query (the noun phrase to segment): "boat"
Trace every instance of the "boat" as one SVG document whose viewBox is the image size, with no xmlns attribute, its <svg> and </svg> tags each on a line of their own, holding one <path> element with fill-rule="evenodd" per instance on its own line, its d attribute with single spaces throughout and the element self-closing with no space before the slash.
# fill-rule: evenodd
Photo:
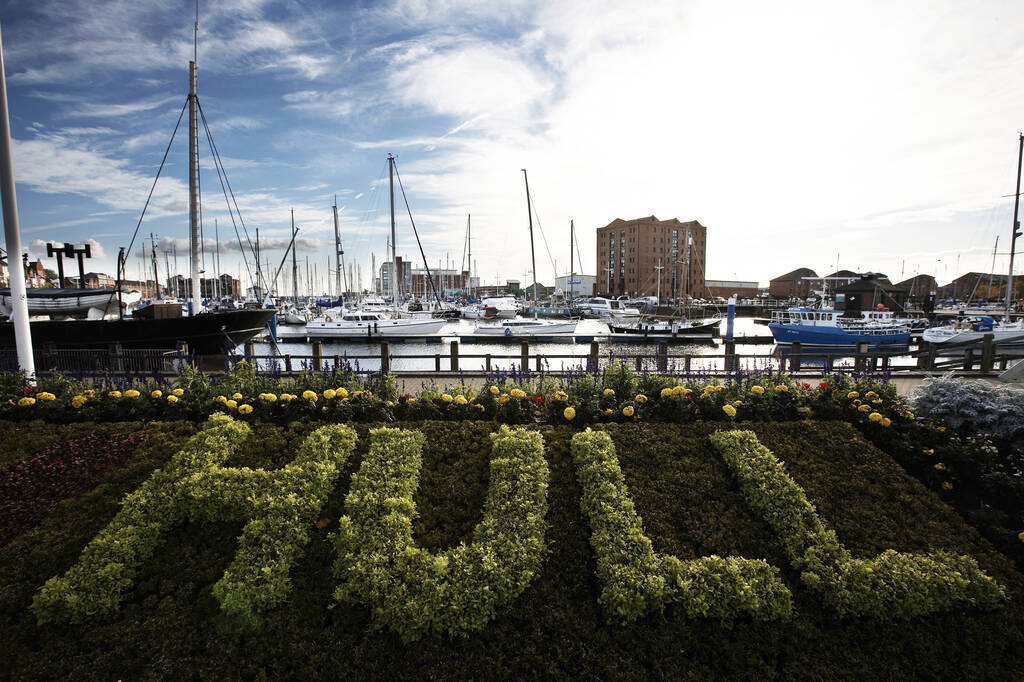
<svg viewBox="0 0 1024 682">
<path fill-rule="evenodd" d="M 479 335 L 512 337 L 562 335 L 574 333 L 577 325 L 576 321 L 557 322 L 559 321 L 518 319 L 516 320 L 505 320 L 497 323 L 476 325 L 474 333 Z"/>
<path fill-rule="evenodd" d="M 610 319 L 620 322 L 638 319 L 642 313 L 639 307 L 629 306 L 624 300 L 595 297 L 589 299 L 576 302 L 575 306 L 581 315 L 598 317 L 605 320 Z"/>
<path fill-rule="evenodd" d="M 346 311 L 338 316 L 328 313 L 305 324 L 307 338 L 323 339 L 364 338 L 407 336 L 423 336 L 437 334 L 448 321 L 443 319 L 422 318 L 418 319 L 390 318 L 382 312 L 362 310 Z"/>
<path fill-rule="evenodd" d="M 507 337 L 561 335 L 574 333 L 577 325 L 576 320 L 566 321 L 544 320 L 538 319 L 538 287 L 533 242 L 532 213 L 526 169 L 523 169 L 527 200 L 534 288 L 533 306 L 534 320 L 505 320 L 498 325 L 477 322 L 475 329 L 475 334 L 486 335 L 501 335 Z M 497 306 L 502 301 L 518 310 L 518 304 L 512 296 L 505 297 L 483 298 L 482 304 Z M 502 317 L 502 308 L 498 307 L 498 318 Z"/>
<path fill-rule="evenodd" d="M 1006 345 L 1024 345 L 1024 321 L 1020 320 L 1009 323 L 1000 323 L 995 321 L 993 317 L 986 315 L 978 315 L 965 317 L 957 320 L 951 324 L 929 328 L 922 333 L 922 340 L 931 343 L 948 345 L 983 341 L 986 335 L 991 335 L 995 343 Z"/>
<path fill-rule="evenodd" d="M 718 336 L 721 318 L 707 321 L 695 322 L 689 320 L 676 318 L 668 319 L 648 318 L 639 319 L 630 324 L 610 323 L 609 327 L 612 333 L 641 335 L 649 338 L 705 335 L 710 337 Z"/>
<path fill-rule="evenodd" d="M 173 350 L 183 344 L 192 352 L 202 355 L 222 354 L 265 329 L 276 313 L 275 309 L 261 309 L 207 313 L 202 306 L 199 265 L 198 186 L 198 132 L 197 127 L 198 97 L 196 93 L 196 62 L 191 60 L 188 102 L 190 110 L 190 197 L 190 235 L 192 260 L 190 315 L 182 317 L 180 305 L 166 306 L 156 303 L 145 307 L 129 316 L 120 311 L 116 319 L 55 320 L 30 320 L 29 326 L 33 346 L 78 349 L 107 348 L 115 344 L 134 349 Z M 14 324 L 9 321 L 0 324 L 0 346 L 15 347 Z M 118 259 L 117 290 L 122 290 L 122 301 L 126 295 L 121 286 L 127 254 L 123 250 Z"/>
<path fill-rule="evenodd" d="M 789 344 L 798 342 L 804 345 L 827 346 L 852 346 L 863 342 L 872 345 L 908 344 L 911 334 L 907 325 L 894 323 L 888 324 L 870 322 L 848 326 L 838 322 L 842 311 L 824 308 L 792 307 L 787 310 L 773 313 L 772 320 L 768 325 L 776 342 L 780 344 Z"/>
<path fill-rule="evenodd" d="M 90 319 L 102 319 L 108 316 L 123 313 L 126 308 L 140 301 L 141 293 L 137 291 L 124 291 L 119 295 L 117 288 L 26 288 L 29 316 L 63 316 Z M 14 310 L 10 289 L 0 289 L 0 311 L 9 318 Z"/>
<path fill-rule="evenodd" d="M 466 306 L 461 309 L 462 316 L 468 319 L 514 319 L 518 314 L 520 307 L 514 296 L 508 295 L 504 296 L 492 296 L 482 298 L 480 302 Z"/>
</svg>

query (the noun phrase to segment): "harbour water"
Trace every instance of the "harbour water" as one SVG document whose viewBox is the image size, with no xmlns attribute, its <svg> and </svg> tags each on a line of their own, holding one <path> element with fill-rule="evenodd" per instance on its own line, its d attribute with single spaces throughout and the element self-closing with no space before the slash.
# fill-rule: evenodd
<svg viewBox="0 0 1024 682">
<path fill-rule="evenodd" d="M 389 344 L 391 370 L 401 372 L 426 372 L 451 369 L 450 353 L 457 347 L 459 371 L 487 371 L 489 365 L 491 371 L 513 371 L 522 365 L 520 339 L 505 340 L 499 337 L 481 342 L 480 337 L 470 343 L 475 323 L 469 320 L 455 320 L 448 323 L 436 338 L 394 341 Z M 586 368 L 592 340 L 598 343 L 601 367 L 621 360 L 636 368 L 638 356 L 641 368 L 656 369 L 657 361 L 654 357 L 659 345 L 657 341 L 610 339 L 608 325 L 599 320 L 585 319 L 579 322 L 576 332 L 571 338 L 529 340 L 530 370 L 538 370 L 537 356 L 541 356 L 540 368 L 545 371 L 562 371 Z M 740 368 L 747 371 L 778 370 L 780 365 L 779 346 L 762 341 L 771 334 L 766 326 L 755 323 L 754 318 L 736 318 L 734 322 L 735 351 Z M 667 347 L 668 357 L 664 362 L 670 373 L 724 371 L 724 341 L 720 337 L 698 342 L 671 341 Z M 253 350 L 257 365 L 261 370 L 284 369 L 284 356 L 291 356 L 292 369 L 310 366 L 314 345 L 304 340 L 289 340 L 288 335 L 301 335 L 302 327 L 281 327 L 277 344 L 266 342 L 256 343 Z M 379 371 L 381 347 L 379 339 L 369 339 L 365 341 L 321 342 L 320 349 L 323 367 L 329 370 L 337 360 L 361 371 Z M 891 357 L 892 366 L 912 367 L 916 360 L 908 355 Z M 853 367 L 853 358 L 837 358 L 833 365 L 836 369 Z M 805 367 L 823 366 L 823 359 L 808 357 L 802 362 Z M 721 330 L 724 335 L 726 323 L 723 319 Z"/>
</svg>

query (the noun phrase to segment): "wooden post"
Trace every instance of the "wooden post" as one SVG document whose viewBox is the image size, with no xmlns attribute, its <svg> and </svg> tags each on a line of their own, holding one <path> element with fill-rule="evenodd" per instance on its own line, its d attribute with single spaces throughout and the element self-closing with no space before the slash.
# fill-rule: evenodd
<svg viewBox="0 0 1024 682">
<path fill-rule="evenodd" d="M 124 371 L 124 359 L 122 346 L 118 341 L 110 345 L 110 363 L 111 371 L 114 372 L 119 373 Z"/>
<path fill-rule="evenodd" d="M 245 343 L 244 352 L 244 356 L 247 363 L 252 363 L 255 352 L 254 346 L 255 344 L 251 339 Z"/>
<path fill-rule="evenodd" d="M 789 365 L 790 371 L 796 371 L 800 370 L 802 363 L 802 344 L 798 340 L 791 343 L 791 349 L 789 361 Z"/>
<path fill-rule="evenodd" d="M 524 339 L 521 342 L 521 371 L 525 372 L 529 370 L 529 342 Z"/>
<path fill-rule="evenodd" d="M 315 371 L 319 372 L 323 370 L 322 357 L 322 343 L 318 341 L 313 343 L 312 346 L 313 364 Z"/>
<path fill-rule="evenodd" d="M 538 353 L 535 358 L 536 360 L 536 372 L 542 372 L 542 366 L 543 356 Z"/>
<path fill-rule="evenodd" d="M 860 372 L 865 372 L 867 368 L 867 364 L 868 342 L 857 342 L 855 354 L 855 368 Z"/>
<path fill-rule="evenodd" d="M 659 342 L 657 350 L 657 366 L 659 372 L 667 372 L 668 356 L 668 344 L 665 342 Z"/>
<path fill-rule="evenodd" d="M 338 354 L 334 355 L 334 360 L 333 371 L 337 372 L 339 369 L 341 365 L 341 358 Z"/>
<path fill-rule="evenodd" d="M 436 373 L 441 371 L 441 355 L 439 354 L 435 354 L 435 369 Z"/>
<path fill-rule="evenodd" d="M 459 371 L 459 343 L 456 339 L 450 342 L 450 369 L 454 372 Z"/>
<path fill-rule="evenodd" d="M 974 360 L 974 352 L 972 346 L 969 346 L 964 349 L 964 357 L 962 370 L 969 371 L 973 368 Z"/>
<path fill-rule="evenodd" d="M 485 371 L 490 372 L 492 369 L 492 358 L 491 354 L 487 354 L 485 358 Z"/>
<path fill-rule="evenodd" d="M 587 363 L 587 371 L 591 373 L 596 373 L 599 368 L 599 343 L 596 341 L 591 341 Z"/>
<path fill-rule="evenodd" d="M 738 366 L 738 360 L 735 351 L 735 341 L 727 341 L 724 343 L 725 353 L 725 358 L 724 360 L 726 372 L 733 372 L 737 370 Z"/>
<path fill-rule="evenodd" d="M 391 369 L 390 356 L 390 346 L 389 342 L 383 341 L 380 344 L 380 349 L 381 369 L 382 373 L 390 373 Z"/>
<path fill-rule="evenodd" d="M 689 374 L 691 371 L 691 366 L 692 356 L 686 355 L 684 358 L 684 369 L 686 374 Z"/>
<path fill-rule="evenodd" d="M 989 373 L 993 371 L 994 361 L 994 335 L 991 333 L 987 333 L 983 335 L 983 345 L 981 365 L 981 370 L 984 372 Z"/>
</svg>

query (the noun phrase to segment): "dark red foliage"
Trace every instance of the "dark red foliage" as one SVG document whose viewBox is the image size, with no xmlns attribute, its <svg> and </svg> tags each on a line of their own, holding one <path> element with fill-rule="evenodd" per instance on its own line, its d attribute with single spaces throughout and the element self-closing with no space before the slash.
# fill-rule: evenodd
<svg viewBox="0 0 1024 682">
<path fill-rule="evenodd" d="M 0 473 L 0 546 L 39 524 L 62 500 L 92 489 L 106 473 L 125 462 L 131 455 L 137 445 L 149 437 L 145 429 L 126 434 L 101 435 L 93 433 L 59 442 Z"/>
</svg>

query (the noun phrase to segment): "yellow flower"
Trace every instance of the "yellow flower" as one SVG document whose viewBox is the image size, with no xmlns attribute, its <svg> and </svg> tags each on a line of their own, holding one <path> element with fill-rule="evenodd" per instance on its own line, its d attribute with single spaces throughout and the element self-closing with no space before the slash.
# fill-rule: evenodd
<svg viewBox="0 0 1024 682">
<path fill-rule="evenodd" d="M 249 414 L 253 412 L 253 407 L 248 404 L 243 404 L 238 407 L 239 414 Z"/>
<path fill-rule="evenodd" d="M 280 400 L 284 402 L 288 402 L 297 398 L 294 394 L 286 393 L 282 393 L 279 397 Z"/>
<path fill-rule="evenodd" d="M 310 400 L 311 401 L 316 402 L 318 398 L 317 394 L 311 390 L 305 390 L 302 394 L 302 398 L 306 400 Z"/>
<path fill-rule="evenodd" d="M 630 405 L 626 405 L 622 410 L 622 414 L 627 417 L 631 417 L 634 413 L 634 408 Z"/>
<path fill-rule="evenodd" d="M 555 393 L 555 400 L 564 402 L 568 400 L 568 394 L 560 390 Z"/>
<path fill-rule="evenodd" d="M 914 413 L 910 411 L 906 411 L 903 416 L 908 419 L 913 420 L 915 417 Z"/>
<path fill-rule="evenodd" d="M 21 397 L 18 402 L 18 406 L 25 407 L 34 405 L 36 401 L 35 398 L 29 397 Z"/>
<path fill-rule="evenodd" d="M 466 398 L 462 395 L 457 395 L 454 399 L 454 403 L 457 405 L 466 405 L 468 402 Z"/>
<path fill-rule="evenodd" d="M 389 407 L 389 408 L 394 406 L 394 403 L 391 401 L 389 400 L 385 402 L 386 406 Z"/>
<path fill-rule="evenodd" d="M 670 387 L 666 387 L 661 390 L 660 395 L 661 398 L 667 398 L 671 397 L 675 395 L 674 388 Z"/>
<path fill-rule="evenodd" d="M 940 432 L 944 432 L 948 429 L 944 426 L 940 426 L 936 429 Z"/>
<path fill-rule="evenodd" d="M 507 403 L 510 398 L 508 394 L 504 394 L 499 395 L 496 401 L 499 405 L 503 405 Z"/>
<path fill-rule="evenodd" d="M 879 395 L 875 392 L 873 391 L 869 391 L 865 394 L 865 398 L 871 399 L 876 397 Z"/>
<path fill-rule="evenodd" d="M 851 391 L 847 394 L 847 398 L 850 399 L 858 398 L 859 397 L 859 393 L 855 391 Z"/>
<path fill-rule="evenodd" d="M 370 399 L 373 395 L 372 391 L 368 390 L 362 392 L 362 397 L 366 399 Z"/>
<path fill-rule="evenodd" d="M 137 398 L 141 394 L 136 389 L 130 389 L 124 392 L 124 396 L 128 398 Z"/>
<path fill-rule="evenodd" d="M 232 394 L 231 399 L 236 400 L 236 401 L 242 399 L 243 397 L 241 393 L 236 392 Z"/>
<path fill-rule="evenodd" d="M 510 396 L 514 398 L 526 398 L 526 393 L 522 390 L 517 388 L 513 388 L 509 393 Z"/>
<path fill-rule="evenodd" d="M 1023 531 L 1018 534 L 1018 539 L 1022 542 L 1024 542 L 1024 531 Z"/>
<path fill-rule="evenodd" d="M 261 394 L 260 398 L 267 402 L 273 403 L 277 400 L 277 396 L 272 393 L 265 393 Z"/>
<path fill-rule="evenodd" d="M 942 487 L 943 489 L 948 491 L 953 489 L 953 484 L 950 482 L 946 481 L 942 483 Z"/>
<path fill-rule="evenodd" d="M 500 393 L 500 389 L 496 386 L 495 385 L 491 385 L 488 390 L 493 395 L 497 395 Z"/>
<path fill-rule="evenodd" d="M 733 404 L 735 406 L 740 406 L 744 403 L 740 400 L 735 400 Z"/>
<path fill-rule="evenodd" d="M 611 416 L 614 412 L 611 408 L 606 408 L 602 413 L 606 416 Z"/>
<path fill-rule="evenodd" d="M 943 471 L 947 469 L 946 465 L 941 462 L 939 462 L 934 465 L 935 469 L 939 471 Z"/>
<path fill-rule="evenodd" d="M 228 400 L 224 403 L 228 408 L 233 410 L 237 408 L 237 403 L 233 398 L 232 400 Z"/>
<path fill-rule="evenodd" d="M 215 399 L 215 401 L 226 405 L 227 399 L 224 395 L 218 395 Z"/>
<path fill-rule="evenodd" d="M 178 397 L 172 394 L 172 395 L 167 396 L 167 401 L 172 404 L 178 402 Z"/>
<path fill-rule="evenodd" d="M 184 390 L 180 388 L 176 388 L 172 390 L 172 394 L 175 396 L 179 397 L 183 396 L 184 392 Z"/>
<path fill-rule="evenodd" d="M 484 405 L 478 403 L 478 404 L 475 405 L 476 408 L 481 411 L 484 411 L 485 409 Z"/>
<path fill-rule="evenodd" d="M 446 394 L 442 394 L 441 398 L 443 402 L 447 403 L 451 403 L 453 401 L 453 397 L 449 394 L 445 393 Z"/>
<path fill-rule="evenodd" d="M 872 404 L 882 404 L 883 402 L 883 400 L 879 398 L 872 400 Z"/>
<path fill-rule="evenodd" d="M 881 422 L 884 416 L 877 412 L 872 412 L 869 416 L 869 420 L 873 422 Z M 862 407 L 867 407 L 866 405 Z"/>
<path fill-rule="evenodd" d="M 854 399 L 856 400 L 853 400 L 852 405 L 856 406 L 860 406 L 862 403 L 862 401 L 858 399 Z"/>
<path fill-rule="evenodd" d="M 38 394 L 38 399 L 47 402 L 55 400 L 55 394 L 48 392 L 42 392 Z"/>
<path fill-rule="evenodd" d="M 930 449 L 924 449 L 923 452 L 924 455 L 929 456 L 934 454 L 934 449 L 928 448 Z"/>
<path fill-rule="evenodd" d="M 857 408 L 860 412 L 865 413 L 872 411 L 870 406 L 866 404 L 862 404 Z"/>
<path fill-rule="evenodd" d="M 883 418 L 882 422 L 881 420 L 881 425 L 884 427 L 889 427 L 891 424 L 891 419 L 889 418 Z"/>
<path fill-rule="evenodd" d="M 646 395 L 642 394 L 639 394 L 635 396 L 635 402 L 642 403 L 640 404 L 647 402 L 648 399 Z"/>
<path fill-rule="evenodd" d="M 328 411 L 326 406 L 323 406 L 321 409 L 322 412 L 325 413 Z"/>
<path fill-rule="evenodd" d="M 326 399 L 333 399 L 336 395 L 336 390 L 328 388 L 323 393 L 323 397 Z"/>
<path fill-rule="evenodd" d="M 762 395 L 765 391 L 764 387 L 757 385 L 751 387 L 751 392 L 757 395 Z"/>
<path fill-rule="evenodd" d="M 158 388 L 157 390 L 153 390 L 151 393 L 151 397 L 154 398 L 158 398 L 162 397 L 162 393 Z"/>
<path fill-rule="evenodd" d="M 121 393 L 121 392 L 117 390 L 113 390 L 113 391 L 108 392 L 108 396 L 114 398 L 120 398 L 122 394 Z"/>
<path fill-rule="evenodd" d="M 722 406 L 722 409 L 728 417 L 735 417 L 737 412 L 735 408 L 731 405 L 727 405 Z"/>
<path fill-rule="evenodd" d="M 774 388 L 776 392 L 787 392 L 788 390 L 788 386 L 786 385 L 778 385 Z"/>
<path fill-rule="evenodd" d="M 95 396 L 95 391 L 92 389 L 87 389 L 83 392 L 86 398 L 91 398 Z"/>
<path fill-rule="evenodd" d="M 576 414 L 574 407 L 570 406 L 564 409 L 563 414 L 564 418 L 569 421 L 573 420 Z"/>
<path fill-rule="evenodd" d="M 673 389 L 673 394 L 677 396 L 684 396 L 693 393 L 691 389 L 682 386 L 678 386 Z"/>
<path fill-rule="evenodd" d="M 602 394 L 606 397 L 610 397 L 615 395 L 615 391 L 614 390 L 610 388 L 605 388 Z"/>
<path fill-rule="evenodd" d="M 83 395 L 79 395 L 72 398 L 71 405 L 76 409 L 81 408 L 85 403 L 88 399 Z"/>
<path fill-rule="evenodd" d="M 343 398 L 349 398 L 349 393 L 346 388 L 340 387 L 335 390 L 336 397 Z"/>
</svg>

